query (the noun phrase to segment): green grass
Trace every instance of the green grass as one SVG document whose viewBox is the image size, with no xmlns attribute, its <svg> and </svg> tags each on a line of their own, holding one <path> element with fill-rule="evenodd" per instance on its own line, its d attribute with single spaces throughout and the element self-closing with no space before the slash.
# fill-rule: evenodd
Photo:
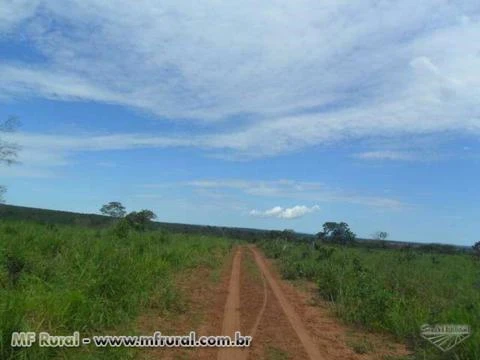
<svg viewBox="0 0 480 360">
<path fill-rule="evenodd" d="M 399 340 L 406 342 L 415 351 L 416 359 L 454 359 L 465 360 L 480 359 L 480 262 L 475 260 L 471 255 L 448 255 L 425 253 L 411 250 L 371 249 L 325 246 L 314 249 L 310 245 L 279 241 L 265 241 L 260 244 L 268 256 L 277 259 L 284 278 L 291 279 L 305 278 L 317 283 L 319 295 L 330 301 L 336 314 L 347 322 L 376 331 L 392 333 Z M 474 332 L 470 338 L 449 352 L 444 354 L 420 337 L 420 329 L 423 324 L 469 324 Z"/>
<path fill-rule="evenodd" d="M 232 243 L 221 238 L 177 234 L 173 235 L 162 232 L 130 233 L 121 238 L 113 229 L 92 230 L 86 228 L 3 221 L 0 225 L 0 359 L 129 359 L 134 357 L 136 351 L 125 349 L 96 349 L 91 345 L 75 349 L 43 348 L 38 347 L 15 349 L 10 346 L 11 332 L 16 331 L 45 331 L 57 335 L 64 335 L 79 331 L 82 336 L 110 334 L 119 334 L 123 331 L 131 331 L 134 319 L 147 307 L 169 314 L 183 312 L 185 304 L 173 281 L 174 274 L 201 265 L 215 269 L 221 264 Z"/>
</svg>

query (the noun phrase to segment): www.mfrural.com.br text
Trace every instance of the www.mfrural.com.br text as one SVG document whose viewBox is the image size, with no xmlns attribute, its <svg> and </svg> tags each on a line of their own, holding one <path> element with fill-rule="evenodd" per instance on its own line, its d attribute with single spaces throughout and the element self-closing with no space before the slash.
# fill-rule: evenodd
<svg viewBox="0 0 480 360">
<path fill-rule="evenodd" d="M 235 332 L 233 337 L 224 335 L 218 336 L 197 336 L 196 332 L 192 331 L 187 335 L 163 335 L 159 330 L 150 335 L 135 335 L 131 336 L 123 335 L 104 335 L 98 336 L 82 337 L 79 332 L 75 332 L 71 335 L 52 335 L 47 332 L 13 332 L 11 338 L 11 347 L 30 347 L 36 344 L 41 347 L 77 347 L 91 345 L 98 347 L 163 347 L 167 348 L 178 347 L 192 348 L 193 347 L 228 347 L 243 348 L 251 346 L 252 336 L 244 336 L 239 332 Z"/>
</svg>

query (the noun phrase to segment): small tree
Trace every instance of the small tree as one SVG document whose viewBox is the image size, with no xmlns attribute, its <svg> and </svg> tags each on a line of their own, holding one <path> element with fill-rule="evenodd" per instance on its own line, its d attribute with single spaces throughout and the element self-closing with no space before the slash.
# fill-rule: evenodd
<svg viewBox="0 0 480 360">
<path fill-rule="evenodd" d="M 348 243 L 352 243 L 355 240 L 356 236 L 350 229 L 347 223 L 343 222 L 338 223 L 334 222 L 326 222 L 323 226 L 323 231 L 317 234 L 317 238 L 322 241 L 327 241 L 342 244 L 344 245 Z"/>
<path fill-rule="evenodd" d="M 107 204 L 103 205 L 101 209 L 100 208 L 100 212 L 104 215 L 116 218 L 121 218 L 125 216 L 126 212 L 126 210 L 124 206 L 119 202 L 110 202 Z"/>
<path fill-rule="evenodd" d="M 389 234 L 387 232 L 381 231 L 379 231 L 372 235 L 375 240 L 384 241 L 388 238 Z"/>
<path fill-rule="evenodd" d="M 17 162 L 16 158 L 19 147 L 18 145 L 4 140 L 0 136 L 0 164 L 9 165 L 13 164 Z M 10 116 L 6 121 L 0 122 L 0 132 L 5 133 L 14 131 L 18 127 L 19 123 L 16 117 Z M 6 191 L 6 187 L 1 185 L 0 186 L 0 203 L 4 202 L 3 201 L 3 196 Z"/>
<path fill-rule="evenodd" d="M 377 231 L 376 233 L 372 234 L 372 238 L 375 240 L 379 241 L 380 244 L 382 248 L 387 248 L 387 244 L 386 239 L 387 239 L 389 235 L 387 232 L 381 231 Z"/>
<path fill-rule="evenodd" d="M 156 214 L 153 211 L 145 209 L 138 212 L 133 212 L 129 213 L 126 217 L 126 219 L 134 229 L 142 231 L 144 231 L 149 223 L 153 220 L 157 218 Z"/>
<path fill-rule="evenodd" d="M 0 186 L 0 203 L 3 203 L 4 202 L 3 198 L 4 200 L 3 195 L 4 195 L 6 191 L 6 187 L 1 185 Z"/>
</svg>

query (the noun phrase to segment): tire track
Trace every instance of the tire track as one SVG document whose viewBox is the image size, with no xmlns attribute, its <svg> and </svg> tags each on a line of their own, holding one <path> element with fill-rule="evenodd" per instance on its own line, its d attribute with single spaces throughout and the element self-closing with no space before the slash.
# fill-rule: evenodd
<svg viewBox="0 0 480 360">
<path fill-rule="evenodd" d="M 262 275 L 263 289 L 263 304 L 248 335 L 253 337 L 256 333 L 261 322 L 269 301 L 267 283 L 270 288 L 279 305 L 298 338 L 310 360 L 324 360 L 326 359 L 320 352 L 307 329 L 293 307 L 289 302 L 277 281 L 273 276 L 259 251 L 254 247 L 248 246 Z M 233 337 L 235 332 L 240 330 L 240 277 L 242 258 L 242 248 L 238 248 L 235 253 L 229 283 L 227 300 L 225 305 L 222 329 L 222 335 L 227 335 Z M 249 348 L 220 348 L 217 356 L 217 360 L 245 360 L 248 358 Z"/>
<path fill-rule="evenodd" d="M 270 272 L 264 260 L 256 248 L 250 246 L 250 249 L 253 253 L 255 260 L 257 264 L 270 286 L 273 293 L 280 305 L 303 346 L 308 356 L 312 360 L 327 360 L 319 351 L 311 336 L 293 307 L 289 302 L 275 279 Z"/>
<path fill-rule="evenodd" d="M 231 278 L 230 276 L 228 295 L 224 312 L 224 316 L 222 328 L 222 335 L 228 335 L 232 337 L 236 331 L 240 331 L 240 275 L 242 259 L 242 248 L 239 248 L 236 252 L 233 260 Z M 218 352 L 217 360 L 246 360 L 248 357 L 249 349 L 221 348 Z M 267 284 L 264 273 L 261 272 L 263 288 L 263 301 L 262 306 L 249 333 L 245 334 L 253 337 L 255 336 L 264 313 L 267 306 L 268 298 Z"/>
<path fill-rule="evenodd" d="M 224 312 L 224 316 L 222 328 L 222 335 L 227 335 L 233 338 L 235 332 L 240 330 L 240 314 L 239 310 L 240 304 L 240 271 L 242 252 L 241 247 L 235 252 L 232 268 L 227 299 Z M 220 348 L 217 356 L 217 360 L 246 360 L 248 353 L 246 349 L 232 348 Z"/>
<path fill-rule="evenodd" d="M 248 335 L 250 335 L 253 339 L 258 329 L 258 327 L 261 321 L 267 305 L 268 299 L 268 294 L 266 281 L 265 276 L 262 271 L 262 279 L 264 294 L 264 298 L 263 303 L 255 322 L 250 331 Z"/>
</svg>

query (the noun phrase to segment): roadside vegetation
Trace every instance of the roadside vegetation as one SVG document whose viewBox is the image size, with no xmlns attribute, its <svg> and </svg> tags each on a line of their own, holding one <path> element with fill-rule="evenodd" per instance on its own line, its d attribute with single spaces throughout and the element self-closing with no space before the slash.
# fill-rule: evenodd
<svg viewBox="0 0 480 360">
<path fill-rule="evenodd" d="M 391 333 L 398 339 L 408 343 L 415 352 L 415 359 L 456 359 L 465 360 L 480 359 L 480 261 L 474 254 L 456 253 L 448 254 L 437 252 L 443 248 L 415 248 L 406 247 L 402 249 L 363 248 L 353 243 L 354 235 L 345 223 L 327 223 L 315 241 L 303 242 L 293 241 L 280 237 L 275 240 L 265 240 L 259 243 L 269 257 L 276 259 L 283 277 L 290 280 L 305 279 L 315 282 L 318 287 L 318 295 L 330 302 L 333 311 L 348 323 L 372 330 Z M 471 337 L 447 353 L 443 353 L 420 336 L 420 329 L 423 324 L 466 324 L 471 326 L 473 333 Z"/>
<path fill-rule="evenodd" d="M 151 308 L 170 315 L 184 311 L 182 297 L 174 282 L 175 275 L 190 268 L 206 266 L 213 270 L 220 266 L 231 245 L 230 241 L 225 238 L 174 234 L 159 230 L 153 231 L 139 231 L 136 226 L 128 227 L 121 219 L 112 226 L 101 229 L 3 220 L 0 225 L 0 359 L 49 359 L 53 358 L 112 359 L 126 359 L 134 356 L 134 350 L 105 348 L 100 350 L 92 345 L 73 349 L 59 348 L 14 348 L 10 346 L 11 333 L 15 331 L 46 331 L 53 335 L 70 335 L 77 330 L 83 336 L 125 333 L 131 335 L 135 318 L 146 308 Z M 130 220 L 142 228 L 143 223 L 134 217 Z"/>
</svg>

